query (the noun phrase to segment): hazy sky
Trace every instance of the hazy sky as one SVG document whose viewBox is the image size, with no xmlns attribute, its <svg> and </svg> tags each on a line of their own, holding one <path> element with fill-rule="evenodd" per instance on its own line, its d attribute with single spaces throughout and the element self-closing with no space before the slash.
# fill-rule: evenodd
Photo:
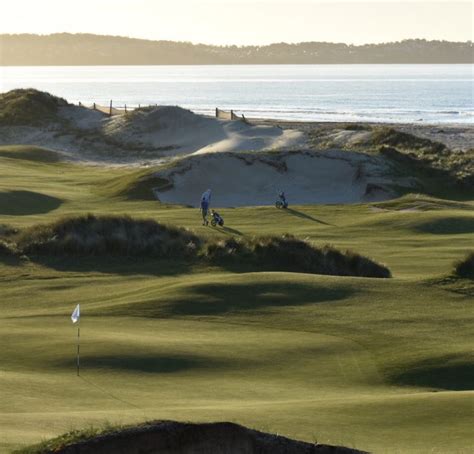
<svg viewBox="0 0 474 454">
<path fill-rule="evenodd" d="M 58 32 L 112 34 L 158 40 L 162 39 L 222 44 L 265 44 L 273 42 L 327 41 L 353 43 L 370 43 L 399 40 L 409 38 L 442 39 L 460 41 L 473 40 L 473 7 L 471 1 L 423 1 L 401 0 L 397 2 L 385 0 L 360 1 L 352 0 L 338 1 L 328 0 L 64 0 L 2 0 L 0 4 L 0 33 L 35 33 L 46 34 Z"/>
</svg>

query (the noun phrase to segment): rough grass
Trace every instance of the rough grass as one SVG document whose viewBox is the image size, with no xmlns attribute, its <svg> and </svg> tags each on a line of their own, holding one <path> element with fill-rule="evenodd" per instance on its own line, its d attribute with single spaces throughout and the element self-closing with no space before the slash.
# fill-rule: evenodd
<svg viewBox="0 0 474 454">
<path fill-rule="evenodd" d="M 474 279 L 474 251 L 467 254 L 463 260 L 457 261 L 454 265 L 454 274 L 459 277 L 471 279 Z"/>
<path fill-rule="evenodd" d="M 150 219 L 134 219 L 128 216 L 97 216 L 90 214 L 85 216 L 64 218 L 53 223 L 34 226 L 20 233 L 17 239 L 17 248 L 24 255 L 69 256 L 137 256 L 176 259 L 196 258 L 217 265 L 235 265 L 266 270 L 286 271 L 330 275 L 389 278 L 391 274 L 387 267 L 351 251 L 342 252 L 331 246 L 316 247 L 291 235 L 255 237 L 245 239 L 233 238 L 221 240 L 209 238 L 201 238 L 185 229 L 162 224 Z"/>
<path fill-rule="evenodd" d="M 0 93 L 0 125 L 24 125 L 29 126 L 42 124 L 56 118 L 57 111 L 59 106 L 64 106 L 68 104 L 66 100 L 38 90 L 29 88 L 31 89 L 17 89 L 4 93 Z"/>
<path fill-rule="evenodd" d="M 106 423 L 101 426 L 90 426 L 86 428 L 78 429 L 69 431 L 57 437 L 14 451 L 12 454 L 46 454 L 59 451 L 72 444 L 87 440 L 90 440 L 98 436 L 102 436 L 119 431 L 125 428 L 124 426 Z"/>
<path fill-rule="evenodd" d="M 6 224 L 0 224 L 0 237 L 8 237 L 17 233 L 18 233 L 18 229 Z"/>
<path fill-rule="evenodd" d="M 208 243 L 205 248 L 204 255 L 210 260 L 217 263 L 241 263 L 245 262 L 254 264 L 267 270 L 292 271 L 328 275 L 374 277 L 385 278 L 392 277 L 388 268 L 369 259 L 351 251 L 342 252 L 331 246 L 316 247 L 291 235 L 258 237 L 247 239 L 231 238 Z"/>
<path fill-rule="evenodd" d="M 158 258 L 167 258 L 180 259 L 194 254 L 200 242 L 198 237 L 185 229 L 176 227 L 162 225 L 153 220 L 133 219 L 128 216 L 101 216 L 88 215 L 84 216 L 64 218 L 51 224 L 33 227 L 21 233 L 18 239 L 18 247 L 24 254 L 41 255 L 90 256 L 150 256 Z"/>
<path fill-rule="evenodd" d="M 0 239 L 0 256 L 12 256 L 16 255 L 14 245 L 2 239 Z"/>
<path fill-rule="evenodd" d="M 403 174 L 417 176 L 424 185 L 424 190 L 431 194 L 437 195 L 441 192 L 451 187 L 463 191 L 472 197 L 474 193 L 474 154 L 471 149 L 464 152 L 453 152 L 444 144 L 397 130 L 389 127 L 377 127 L 372 134 L 372 145 L 376 147 L 381 154 L 395 162 L 402 167 Z"/>
<path fill-rule="evenodd" d="M 136 425 L 106 427 L 102 430 L 91 427 L 82 431 L 72 431 L 48 441 L 16 451 L 12 454 L 43 454 L 54 452 L 65 454 L 71 454 L 80 451 L 91 451 L 103 454 L 113 452 L 118 448 L 122 452 L 165 452 L 169 454 L 189 453 L 197 450 L 202 453 L 229 454 L 271 453 L 278 454 L 307 454 L 316 452 L 339 454 L 362 454 L 364 452 L 342 447 L 322 445 L 316 446 L 312 443 L 307 443 L 273 434 L 257 431 L 231 422 L 197 423 L 166 421 L 151 421 Z"/>
</svg>

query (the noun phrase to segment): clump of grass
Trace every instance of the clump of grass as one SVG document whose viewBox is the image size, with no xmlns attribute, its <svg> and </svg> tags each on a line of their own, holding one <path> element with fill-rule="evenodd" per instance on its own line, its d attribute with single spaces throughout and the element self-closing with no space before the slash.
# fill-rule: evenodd
<svg viewBox="0 0 474 454">
<path fill-rule="evenodd" d="M 9 257 L 15 256 L 16 254 L 15 245 L 8 242 L 2 239 L 0 239 L 0 256 Z"/>
<path fill-rule="evenodd" d="M 128 216 L 97 216 L 89 214 L 85 216 L 65 218 L 48 225 L 36 226 L 21 233 L 18 239 L 18 246 L 22 253 L 29 255 L 103 256 L 146 256 L 177 259 L 194 255 L 200 243 L 200 239 L 186 229 L 163 225 L 153 220 L 133 219 Z"/>
<path fill-rule="evenodd" d="M 67 101 L 63 99 L 35 89 L 17 89 L 4 93 L 0 94 L 0 125 L 37 125 L 56 118 L 58 107 L 68 105 Z"/>
<path fill-rule="evenodd" d="M 0 237 L 8 237 L 18 233 L 18 229 L 6 224 L 0 224 Z"/>
<path fill-rule="evenodd" d="M 54 438 L 23 448 L 13 451 L 13 454 L 48 454 L 54 452 L 58 452 L 66 448 L 71 445 L 93 439 L 97 437 L 119 432 L 128 427 L 119 424 L 113 425 L 108 422 L 99 427 L 91 426 L 81 429 L 74 429 Z"/>
<path fill-rule="evenodd" d="M 256 237 L 249 239 L 239 239 L 233 238 L 211 242 L 205 245 L 203 253 L 207 259 L 218 264 L 229 262 L 239 263 L 246 262 L 267 270 L 273 270 L 331 275 L 389 278 L 391 274 L 388 268 L 368 258 L 351 251 L 342 252 L 331 246 L 316 247 L 305 241 L 298 239 L 291 235 Z"/>
<path fill-rule="evenodd" d="M 464 259 L 457 261 L 454 265 L 454 274 L 459 277 L 471 279 L 474 279 L 474 250 L 466 255 Z"/>
</svg>

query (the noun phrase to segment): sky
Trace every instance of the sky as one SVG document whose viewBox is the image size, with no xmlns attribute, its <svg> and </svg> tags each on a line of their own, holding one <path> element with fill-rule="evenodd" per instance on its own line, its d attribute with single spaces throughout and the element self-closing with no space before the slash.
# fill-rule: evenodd
<svg viewBox="0 0 474 454">
<path fill-rule="evenodd" d="M 62 32 L 128 36 L 156 40 L 171 40 L 224 45 L 231 44 L 241 45 L 252 44 L 262 45 L 277 42 L 328 41 L 352 44 L 375 43 L 414 38 L 437 39 L 456 41 L 474 40 L 473 29 L 473 1 L 440 0 L 436 2 L 425 0 L 400 0 L 396 2 L 387 0 L 212 0 L 16 0 L 3 0 L 0 5 L 0 33 L 29 33 L 46 34 Z"/>
</svg>

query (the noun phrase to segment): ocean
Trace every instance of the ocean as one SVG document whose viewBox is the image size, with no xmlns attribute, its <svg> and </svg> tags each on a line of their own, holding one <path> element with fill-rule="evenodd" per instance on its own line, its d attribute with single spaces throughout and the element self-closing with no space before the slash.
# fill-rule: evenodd
<svg viewBox="0 0 474 454">
<path fill-rule="evenodd" d="M 443 123 L 474 123 L 474 86 L 473 65 L 394 65 L 263 65 L 175 66 L 106 66 L 50 67 L 0 67 L 0 91 L 31 87 L 47 91 L 76 103 L 108 105 L 111 99 L 115 106 L 160 105 L 179 105 L 199 113 L 212 114 L 217 107 L 242 113 L 248 118 L 256 117 L 304 121 L 348 121 Z"/>
</svg>

